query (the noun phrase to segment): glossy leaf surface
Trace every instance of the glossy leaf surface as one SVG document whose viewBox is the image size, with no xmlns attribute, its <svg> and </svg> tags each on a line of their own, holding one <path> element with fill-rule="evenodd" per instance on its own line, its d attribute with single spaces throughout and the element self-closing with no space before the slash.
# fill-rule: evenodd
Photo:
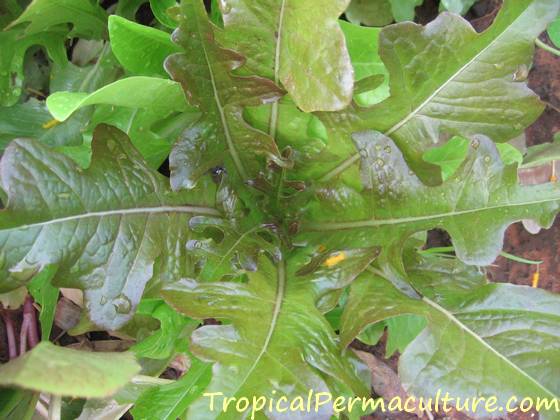
<svg viewBox="0 0 560 420">
<path fill-rule="evenodd" d="M 505 228 L 515 221 L 531 218 L 543 226 L 550 226 L 560 207 L 560 188 L 554 183 L 526 187 L 518 185 L 516 166 L 504 167 L 494 145 L 487 138 L 475 137 L 471 142 L 469 156 L 458 171 L 443 184 L 437 187 L 425 186 L 408 168 L 400 151 L 390 139 L 380 133 L 364 132 L 354 135 L 354 140 L 362 158 L 361 169 L 362 191 L 357 191 L 340 183 L 336 186 L 317 186 L 316 201 L 309 205 L 308 221 L 303 230 L 322 232 L 314 235 L 314 240 L 324 243 L 335 243 L 339 246 L 384 246 L 387 258 L 393 259 L 401 254 L 402 242 L 413 233 L 438 227 L 447 230 L 451 237 L 458 257 L 468 264 L 485 265 L 492 263 L 501 250 Z M 325 236 L 330 232 L 331 238 Z"/>
<path fill-rule="evenodd" d="M 26 282 L 46 265 L 58 263 L 59 267 L 55 280 L 58 285 L 84 289 L 89 315 L 93 322 L 100 326 L 115 329 L 128 320 L 139 301 L 146 283 L 155 276 L 160 281 L 173 279 L 174 273 L 183 272 L 189 265 L 187 253 L 181 246 L 189 237 L 188 220 L 193 214 L 219 215 L 216 209 L 190 204 L 187 197 L 171 193 L 165 178 L 149 168 L 122 132 L 107 126 L 101 126 L 96 130 L 91 166 L 84 171 L 68 158 L 28 139 L 12 142 L 4 154 L 0 166 L 2 185 L 8 196 L 7 208 L 0 215 L 0 241 L 3 258 L 2 290 L 10 290 Z M 198 195 L 199 204 L 206 204 L 204 195 Z"/>
<path fill-rule="evenodd" d="M 353 73 L 343 35 L 338 25 L 337 18 L 344 12 L 349 0 L 310 0 L 303 2 L 296 0 L 226 0 L 220 3 L 226 32 L 219 39 L 227 46 L 238 51 L 248 59 L 247 68 L 251 73 L 266 77 L 283 86 L 289 93 L 298 107 L 306 112 L 339 110 L 347 106 L 352 97 Z M 321 45 L 319 49 L 310 46 Z"/>
<path fill-rule="evenodd" d="M 406 296 L 384 279 L 367 274 L 354 284 L 342 322 L 342 342 L 347 343 L 366 323 L 375 322 L 402 314 L 414 314 L 427 318 L 428 326 L 406 349 L 399 360 L 399 374 L 407 391 L 417 396 L 434 397 L 438 389 L 444 389 L 455 397 L 496 396 L 500 405 L 504 405 L 512 395 L 557 398 L 560 391 L 559 375 L 554 372 L 558 370 L 560 332 L 558 328 L 560 302 L 558 296 L 542 290 L 521 286 L 494 284 L 474 288 L 462 295 L 460 299 L 447 291 L 436 291 L 439 297 L 428 292 L 423 299 L 413 299 Z M 439 281 L 452 282 L 452 277 L 441 277 Z M 483 406 L 477 414 L 484 415 Z M 416 284 L 418 288 L 422 291 L 422 284 Z M 542 416 L 554 414 L 541 412 Z M 462 380 L 456 380 L 458 374 Z"/>
<path fill-rule="evenodd" d="M 227 325 L 202 327 L 193 333 L 190 350 L 201 359 L 215 362 L 212 380 L 206 392 L 221 392 L 228 396 L 243 397 L 285 395 L 289 397 L 306 396 L 309 389 L 328 390 L 328 384 L 332 381 L 359 394 L 367 392 L 349 360 L 338 353 L 334 332 L 316 306 L 316 302 L 328 292 L 342 287 L 354 278 L 365 266 L 376 257 L 375 249 L 352 256 L 348 263 L 331 267 L 325 266 L 316 274 L 295 273 L 300 259 L 296 258 L 293 264 L 282 262 L 275 263 L 263 256 L 259 263 L 259 272 L 249 273 L 249 283 L 222 282 L 218 283 L 200 283 L 187 279 L 165 289 L 162 294 L 171 305 L 190 316 L 197 318 L 211 317 L 232 321 Z M 217 414 L 208 412 L 208 402 L 206 397 L 196 402 L 189 411 L 189 416 L 200 418 L 214 418 Z M 224 416 L 234 418 L 235 413 L 225 413 Z M 221 397 L 217 396 L 217 404 L 221 405 Z M 329 413 L 326 405 L 323 414 Z"/>
<path fill-rule="evenodd" d="M 381 103 L 369 108 L 351 108 L 340 113 L 320 114 L 334 142 L 349 142 L 348 133 L 370 129 L 374 129 L 384 133 L 396 142 L 414 171 L 424 180 L 431 183 L 437 182 L 439 178 L 431 166 L 421 160 L 422 153 L 429 147 L 441 142 L 443 134 L 460 134 L 464 136 L 479 134 L 487 135 L 497 142 L 507 141 L 520 134 L 523 129 L 533 122 L 543 109 L 537 96 L 529 90 L 525 82 L 532 57 L 534 40 L 558 12 L 560 5 L 555 0 L 506 0 L 491 27 L 478 35 L 467 21 L 456 15 L 443 13 L 425 27 L 407 22 L 386 27 L 380 35 L 380 54 L 390 74 L 391 97 Z M 323 179 L 331 179 L 359 160 L 357 153 L 341 162 L 325 175 Z"/>
<path fill-rule="evenodd" d="M 267 158 L 282 162 L 273 139 L 264 133 L 250 127 L 243 119 L 242 112 L 244 106 L 253 106 L 278 100 L 283 92 L 269 80 L 255 76 L 248 77 L 234 76 L 231 72 L 242 65 L 244 59 L 233 51 L 222 48 L 214 41 L 215 29 L 209 21 L 202 2 L 198 0 L 189 0 L 182 3 L 182 18 L 180 28 L 174 35 L 174 40 L 184 49 L 184 53 L 171 55 L 166 62 L 166 67 L 174 79 L 181 83 L 190 102 L 200 110 L 202 116 L 200 120 L 186 129 L 177 143 L 170 156 L 171 179 L 172 188 L 177 189 L 183 187 L 192 188 L 200 177 L 213 167 L 225 164 L 232 175 L 236 174 L 241 180 L 247 180 L 259 171 L 259 161 L 254 157 Z"/>
</svg>

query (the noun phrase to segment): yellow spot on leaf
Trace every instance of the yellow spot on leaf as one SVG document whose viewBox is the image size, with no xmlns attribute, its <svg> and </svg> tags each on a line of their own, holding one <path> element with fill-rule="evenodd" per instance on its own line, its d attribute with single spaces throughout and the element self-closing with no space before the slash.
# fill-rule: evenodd
<svg viewBox="0 0 560 420">
<path fill-rule="evenodd" d="M 341 252 L 334 255 L 333 255 L 325 260 L 324 265 L 330 268 L 336 265 L 346 259 L 346 255 L 345 252 Z"/>
<path fill-rule="evenodd" d="M 45 129 L 49 129 L 54 127 L 61 123 L 59 122 L 61 121 L 55 120 L 57 119 L 53 119 L 43 124 L 42 127 Z"/>
</svg>

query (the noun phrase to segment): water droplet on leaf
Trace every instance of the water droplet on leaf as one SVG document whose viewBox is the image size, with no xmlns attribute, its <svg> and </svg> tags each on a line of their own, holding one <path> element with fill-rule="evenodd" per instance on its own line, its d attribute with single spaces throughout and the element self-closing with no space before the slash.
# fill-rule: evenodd
<svg viewBox="0 0 560 420">
<path fill-rule="evenodd" d="M 114 306 L 117 313 L 122 314 L 126 314 L 130 312 L 131 307 L 131 303 L 130 300 L 124 295 L 122 294 L 112 301 L 113 305 Z"/>
</svg>

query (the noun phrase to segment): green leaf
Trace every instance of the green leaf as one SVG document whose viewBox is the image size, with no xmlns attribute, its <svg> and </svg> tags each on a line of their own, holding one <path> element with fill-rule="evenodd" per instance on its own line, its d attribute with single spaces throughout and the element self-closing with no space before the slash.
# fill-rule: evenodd
<svg viewBox="0 0 560 420">
<path fill-rule="evenodd" d="M 178 6 L 178 2 L 175 0 L 150 0 L 150 6 L 153 13 L 157 20 L 163 25 L 169 28 L 174 29 L 178 26 L 178 23 L 170 17 L 167 11 L 169 8 Z"/>
<path fill-rule="evenodd" d="M 467 264 L 484 265 L 492 263 L 501 250 L 505 228 L 512 223 L 524 219 L 532 219 L 542 226 L 550 226 L 560 207 L 560 187 L 554 183 L 529 186 L 518 186 L 516 166 L 503 166 L 494 144 L 486 138 L 479 136 L 472 140 L 468 157 L 459 170 L 441 186 L 431 187 L 424 185 L 408 168 L 400 151 L 390 139 L 380 133 L 364 132 L 353 135 L 356 145 L 362 157 L 361 180 L 364 189 L 360 192 L 341 184 L 321 185 L 315 191 L 316 200 L 309 203 L 302 228 L 302 240 L 339 247 L 383 246 L 382 260 L 386 257 L 394 267 L 400 267 L 399 258 L 404 240 L 413 233 L 436 228 L 446 229 L 450 234 L 458 257 Z"/>
<path fill-rule="evenodd" d="M 393 13 L 390 0 L 351 0 L 350 4 L 346 10 L 345 15 L 349 22 L 359 25 L 362 24 L 366 26 L 374 26 L 378 27 L 387 25 L 393 22 Z"/>
<path fill-rule="evenodd" d="M 57 268 L 54 264 L 46 267 L 37 275 L 33 279 L 29 284 L 28 288 L 36 303 L 40 304 L 40 309 L 39 318 L 41 330 L 41 339 L 48 342 L 54 321 L 59 292 L 57 288 L 51 285 L 51 281 L 56 274 Z"/>
<path fill-rule="evenodd" d="M 238 51 L 247 58 L 247 69 L 252 74 L 257 74 L 282 84 L 299 108 L 306 112 L 321 110 L 328 111 L 343 109 L 352 99 L 353 77 L 351 64 L 337 20 L 347 7 L 349 0 L 310 0 L 303 2 L 296 0 L 227 0 L 220 3 L 226 33 L 218 38 L 226 46 Z M 312 45 L 321 46 L 321 48 L 308 48 Z"/>
<path fill-rule="evenodd" d="M 208 206 L 214 205 L 213 188 L 207 184 L 203 190 L 185 194 L 174 194 L 169 189 L 167 179 L 149 168 L 124 134 L 113 127 L 100 125 L 94 133 L 92 164 L 84 171 L 68 158 L 31 140 L 15 140 L 6 150 L 0 163 L 2 186 L 8 195 L 7 207 L 0 214 L 0 244 L 3 260 L 0 290 L 11 290 L 29 281 L 34 274 L 49 264 L 58 264 L 59 268 L 54 281 L 59 286 L 84 289 L 89 318 L 99 326 L 115 330 L 129 320 L 147 282 L 164 283 L 193 267 L 184 245 L 189 238 L 188 220 L 194 214 L 220 215 L 218 211 Z M 34 187 L 30 190 L 29 182 L 32 178 Z"/>
<path fill-rule="evenodd" d="M 476 2 L 478 0 L 442 0 L 440 4 L 440 9 L 447 10 L 451 12 L 456 13 L 461 15 L 465 15 L 469 10 Z"/>
<path fill-rule="evenodd" d="M 196 278 L 201 282 L 210 281 L 217 281 L 226 276 L 238 276 L 246 272 L 256 271 L 258 255 L 264 251 L 268 252 L 272 255 L 278 255 L 280 251 L 276 245 L 269 242 L 259 235 L 268 233 L 267 229 L 259 225 L 248 227 L 243 227 L 219 218 L 204 216 L 194 216 L 190 221 L 190 226 L 193 232 L 199 232 L 203 239 L 194 239 L 187 242 L 186 247 L 198 258 L 202 266 Z M 202 236 L 204 232 L 211 229 L 219 230 L 222 234 L 218 240 Z"/>
<path fill-rule="evenodd" d="M 424 317 L 413 315 L 403 315 L 401 316 L 391 317 L 384 322 L 387 326 L 388 334 L 385 353 L 385 357 L 388 358 L 392 356 L 398 350 L 401 354 L 411 341 L 413 341 L 426 326 L 426 321 Z"/>
<path fill-rule="evenodd" d="M 467 155 L 468 150 L 469 140 L 462 137 L 455 136 L 446 143 L 444 145 L 430 149 L 423 154 L 423 159 L 427 162 L 440 166 L 442 173 L 442 178 L 444 181 L 454 174 L 464 160 Z M 523 155 L 517 148 L 507 143 L 499 143 L 495 145 L 499 153 L 500 158 L 505 165 L 517 164 L 521 164 L 523 160 Z"/>
<path fill-rule="evenodd" d="M 390 96 L 389 89 L 389 75 L 386 68 L 381 59 L 378 52 L 380 29 L 374 28 L 367 28 L 355 25 L 349 24 L 343 21 L 339 21 L 341 27 L 344 33 L 348 50 L 351 60 L 357 82 L 354 91 L 354 98 L 357 104 L 361 106 L 370 106 L 380 102 Z M 383 83 L 379 86 L 364 93 L 360 92 L 361 82 L 373 76 L 383 76 Z"/>
<path fill-rule="evenodd" d="M 27 290 L 24 286 L 16 289 L 9 292 L 0 294 L 0 304 L 3 308 L 10 309 L 14 310 L 20 308 L 23 304 L 27 295 Z"/>
<path fill-rule="evenodd" d="M 20 357 L 0 366 L 0 386 L 14 386 L 55 395 L 91 398 L 102 398 L 111 395 L 129 382 L 132 377 L 141 370 L 131 353 L 97 353 L 74 350 L 58 346 L 48 342 L 42 342 L 33 349 Z M 69 375 L 67 371 L 69 366 L 79 368 L 79 375 Z"/>
<path fill-rule="evenodd" d="M 209 21 L 204 6 L 200 0 L 183 1 L 181 24 L 174 36 L 175 41 L 184 48 L 184 53 L 172 55 L 166 60 L 166 68 L 175 80 L 181 82 L 190 102 L 202 112 L 202 118 L 195 124 L 185 130 L 172 152 L 170 157 L 171 183 L 173 189 L 194 187 L 198 178 L 212 168 L 224 164 L 232 177 L 236 174 L 243 181 L 255 176 L 262 164 L 255 156 L 270 158 L 285 167 L 273 139 L 264 133 L 253 129 L 244 121 L 242 111 L 244 106 L 254 106 L 277 100 L 281 96 L 281 92 L 271 81 L 258 77 L 245 77 L 235 76 L 230 73 L 242 64 L 243 60 L 237 53 L 221 48 L 214 40 L 214 28 Z"/>
<path fill-rule="evenodd" d="M 523 160 L 522 168 L 529 168 L 539 166 L 556 160 L 560 160 L 560 139 L 557 139 L 550 143 L 545 143 L 529 147 L 525 156 Z"/>
<path fill-rule="evenodd" d="M 4 107 L 0 108 L 0 135 L 1 149 L 3 150 L 8 143 L 15 138 L 20 137 L 27 137 L 38 138 L 47 130 L 42 126 L 49 122 L 52 117 L 42 102 L 38 101 L 34 99 L 30 99 L 29 101 L 23 104 L 16 104 L 10 107 Z"/>
<path fill-rule="evenodd" d="M 259 262 L 259 271 L 248 274 L 249 281 L 245 283 L 233 282 L 200 283 L 187 279 L 166 288 L 162 293 L 167 302 L 177 309 L 195 318 L 213 318 L 231 321 L 228 325 L 203 326 L 193 333 L 190 348 L 194 355 L 206 361 L 215 361 L 212 380 L 206 391 L 224 393 L 216 398 L 220 408 L 222 396 L 251 398 L 261 396 L 278 398 L 284 394 L 289 398 L 308 395 L 309 389 L 324 391 L 332 381 L 359 395 L 370 394 L 357 376 L 348 357 L 339 354 L 334 333 L 316 305 L 329 294 L 344 287 L 376 257 L 376 249 L 350 253 L 346 259 L 338 252 L 319 255 L 311 259 L 308 266 L 301 268 L 305 255 L 294 256 L 287 261 L 274 262 L 262 255 Z M 208 411 L 208 398 L 201 398 L 190 407 L 188 418 L 203 418 Z M 223 414 L 224 418 L 235 418 L 232 412 Z M 326 406 L 321 415 L 327 415 L 331 409 Z M 338 265 L 332 258 L 337 255 L 336 261 L 343 260 Z M 288 388 L 282 384 L 290 383 Z"/>
<path fill-rule="evenodd" d="M 142 357 L 154 359 L 167 359 L 171 357 L 176 350 L 178 342 L 184 341 L 188 338 L 184 336 L 183 331 L 189 323 L 193 330 L 198 323 L 188 319 L 175 311 L 166 304 L 160 300 L 143 300 L 137 308 L 136 315 L 148 315 L 160 321 L 160 327 L 152 334 L 136 343 L 131 349 L 135 353 L 138 358 Z"/>
<path fill-rule="evenodd" d="M 183 91 L 178 83 L 165 79 L 139 76 L 122 79 L 105 86 L 91 94 L 76 92 L 57 92 L 47 98 L 47 106 L 54 117 L 60 121 L 64 121 L 83 107 L 90 105 L 105 105 L 105 107 L 96 107 L 96 113 L 91 117 L 90 126 L 94 126 L 100 123 L 106 123 L 114 125 L 127 132 L 133 143 L 140 151 L 151 167 L 158 168 L 166 158 L 170 151 L 174 141 L 180 131 L 175 125 L 182 127 L 200 117 L 194 108 L 187 104 Z M 86 144 L 79 149 L 89 153 L 90 146 Z"/>
<path fill-rule="evenodd" d="M 316 125 L 322 126 L 321 122 L 311 114 L 301 112 L 290 100 L 284 99 L 277 105 L 277 129 L 274 137 L 280 150 L 289 147 L 298 151 L 292 157 L 294 166 L 285 175 L 291 179 L 298 180 L 320 175 L 320 173 L 307 173 L 309 169 L 313 170 L 309 163 L 316 161 L 321 153 L 325 153 L 326 145 L 322 134 L 316 129 Z M 271 110 L 269 106 L 247 107 L 244 114 L 246 121 L 254 127 L 265 132 L 269 130 L 270 124 Z"/>
<path fill-rule="evenodd" d="M 0 418 L 7 420 L 31 420 L 33 416 L 39 395 L 36 393 L 24 390 L 13 388 L 0 388 Z"/>
<path fill-rule="evenodd" d="M 112 125 L 127 133 L 132 142 L 146 160 L 151 168 L 158 168 L 167 158 L 175 141 L 179 136 L 185 126 L 191 124 L 199 118 L 200 114 L 196 112 L 188 112 L 180 113 L 173 111 L 163 119 L 159 112 L 155 112 L 150 108 L 142 109 L 138 108 L 116 107 L 107 104 L 96 106 L 95 112 L 90 121 L 89 127 L 94 127 L 101 123 Z M 90 151 L 89 144 L 83 145 L 89 155 Z M 69 155 L 69 149 L 65 148 L 64 153 Z M 86 165 L 89 164 L 89 157 Z"/>
<path fill-rule="evenodd" d="M 429 297 L 415 299 L 408 297 L 399 291 L 385 279 L 368 274 L 360 278 L 354 283 L 342 322 L 342 343 L 347 344 L 365 325 L 403 314 L 412 314 L 427 318 L 428 326 L 406 349 L 399 360 L 399 375 L 406 390 L 417 397 L 434 397 L 438 390 L 443 389 L 455 398 L 496 396 L 498 406 L 504 406 L 511 396 L 558 398 L 560 391 L 560 375 L 553 373 L 559 369 L 560 353 L 557 345 L 560 338 L 560 297 L 545 291 L 529 287 L 504 284 L 491 284 L 475 288 L 459 296 L 445 292 L 439 300 Z M 448 283 L 453 281 L 452 277 L 441 278 Z M 478 415 L 485 415 L 482 407 Z M 463 379 L 458 380 L 458 371 Z"/>
<path fill-rule="evenodd" d="M 538 98 L 527 86 L 525 82 L 533 54 L 535 38 L 558 13 L 560 5 L 556 0 L 506 0 L 491 27 L 482 33 L 476 33 L 469 23 L 457 15 L 444 13 L 425 27 L 409 22 L 388 26 L 381 31 L 380 54 L 390 74 L 391 97 L 369 108 L 352 108 L 338 113 L 319 113 L 320 117 L 328 128 L 330 141 L 349 143 L 349 133 L 374 129 L 392 138 L 404 154 L 412 169 L 425 181 L 431 184 L 438 183 L 439 173 L 429 164 L 422 161 L 422 155 L 431 146 L 440 143 L 440 135 L 447 133 L 465 136 L 484 134 L 499 142 L 508 141 L 521 133 L 542 112 L 543 107 Z M 355 152 L 351 157 L 340 155 L 322 179 L 332 179 L 359 160 L 359 155 Z"/>
<path fill-rule="evenodd" d="M 359 334 L 357 338 L 364 343 L 372 346 L 376 345 L 382 336 L 385 330 L 385 323 L 377 323 L 368 326 Z"/>
<path fill-rule="evenodd" d="M 25 35 L 31 35 L 38 34 L 57 25 L 66 24 L 71 24 L 72 29 L 69 35 L 71 37 L 80 37 L 100 39 L 106 37 L 107 16 L 104 10 L 96 1 L 90 0 L 33 0 L 21 15 L 7 27 L 9 29 L 21 24 L 28 23 L 25 27 Z"/>
<path fill-rule="evenodd" d="M 455 136 L 442 146 L 428 150 L 424 153 L 423 158 L 425 161 L 441 167 L 442 173 L 442 178 L 444 181 L 451 177 L 461 165 L 468 153 L 469 140 L 462 137 Z"/>
<path fill-rule="evenodd" d="M 52 115 L 59 121 L 65 121 L 73 113 L 82 107 L 90 105 L 105 104 L 135 108 L 149 108 L 152 112 L 160 114 L 163 118 L 173 111 L 178 112 L 195 111 L 187 104 L 186 99 L 180 85 L 173 81 L 152 77 L 137 76 L 122 79 L 101 88 L 90 94 L 78 92 L 57 92 L 47 98 L 47 105 Z"/>
<path fill-rule="evenodd" d="M 558 17 L 550 24 L 548 28 L 547 33 L 550 39 L 556 47 L 560 48 L 560 17 Z"/>
<path fill-rule="evenodd" d="M 66 61 L 66 52 L 64 46 L 64 42 L 67 32 L 59 29 L 35 35 L 26 36 L 20 28 L 7 31 L 5 30 L 0 32 L 0 44 L 2 47 L 0 50 L 0 106 L 10 106 L 15 104 L 22 94 L 24 70 L 24 57 L 27 50 L 34 45 L 39 45 L 45 48 L 49 57 L 61 65 Z"/>
<path fill-rule="evenodd" d="M 497 143 L 496 146 L 499 153 L 501 159 L 505 165 L 517 164 L 520 165 L 523 161 L 523 154 L 515 147 L 510 144 L 506 143 Z"/>
<path fill-rule="evenodd" d="M 193 401 L 199 397 L 210 382 L 212 371 L 211 364 L 204 363 L 191 356 L 190 360 L 191 364 L 186 374 L 177 381 L 173 383 L 152 388 L 143 392 L 135 403 L 134 408 L 130 411 L 134 418 L 143 419 L 174 420 L 178 418 L 184 418 L 184 414 Z"/>
<path fill-rule="evenodd" d="M 109 17 L 109 34 L 113 52 L 123 67 L 128 71 L 136 75 L 147 76 L 156 76 L 168 78 L 163 65 L 165 58 L 170 55 L 179 51 L 181 49 L 172 42 L 170 34 L 160 30 L 139 24 L 115 15 Z"/>
<path fill-rule="evenodd" d="M 62 123 L 53 120 L 44 102 L 31 98 L 27 102 L 4 108 L 0 108 L 0 142 L 3 147 L 10 141 L 18 137 L 32 138 L 46 145 L 54 147 L 69 146 L 79 146 L 83 141 L 85 136 L 88 141 L 91 137 L 91 130 L 87 126 L 94 109 L 88 109 L 77 112 L 66 121 Z M 49 91 L 53 93 L 63 90 L 75 90 L 83 92 L 90 92 L 105 84 L 112 82 L 120 73 L 107 43 L 94 64 L 84 67 L 78 67 L 66 61 L 66 54 L 63 49 L 62 64 L 54 63 L 51 69 Z M 129 126 L 128 121 L 125 127 Z"/>
<path fill-rule="evenodd" d="M 423 0 L 389 0 L 391 5 L 394 18 L 397 22 L 408 21 L 413 21 L 415 14 L 415 7 L 421 5 L 423 2 Z"/>
</svg>

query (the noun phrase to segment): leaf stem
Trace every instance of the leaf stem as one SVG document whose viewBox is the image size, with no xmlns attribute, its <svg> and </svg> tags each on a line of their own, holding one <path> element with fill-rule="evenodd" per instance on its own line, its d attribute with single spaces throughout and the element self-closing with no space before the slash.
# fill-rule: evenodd
<svg viewBox="0 0 560 420">
<path fill-rule="evenodd" d="M 51 395 L 49 406 L 48 417 L 49 420 L 60 420 L 61 418 L 61 396 Z"/>
<path fill-rule="evenodd" d="M 29 317 L 24 315 L 20 331 L 20 343 L 19 354 L 20 356 L 24 354 L 26 352 L 27 348 L 27 344 L 28 332 L 30 321 Z"/>
<path fill-rule="evenodd" d="M 36 346 L 39 341 L 39 337 L 37 327 L 37 319 L 31 296 L 28 295 L 25 300 L 24 305 L 23 313 L 23 317 L 29 319 L 27 337 L 30 349 Z"/>
<path fill-rule="evenodd" d="M 2 316 L 6 328 L 6 332 L 8 343 L 8 356 L 10 360 L 17 357 L 17 348 L 15 336 L 15 331 L 13 321 L 10 315 L 7 311 L 2 311 Z"/>
<path fill-rule="evenodd" d="M 560 50 L 557 49 L 551 46 L 550 46 L 538 38 L 536 39 L 535 40 L 535 44 L 542 49 L 547 51 L 557 56 L 560 56 Z"/>
<path fill-rule="evenodd" d="M 286 168 L 281 168 L 281 172 L 278 183 L 277 188 L 275 200 L 276 206 L 278 206 L 281 200 L 282 194 L 282 188 L 284 184 L 286 172 Z"/>
</svg>

